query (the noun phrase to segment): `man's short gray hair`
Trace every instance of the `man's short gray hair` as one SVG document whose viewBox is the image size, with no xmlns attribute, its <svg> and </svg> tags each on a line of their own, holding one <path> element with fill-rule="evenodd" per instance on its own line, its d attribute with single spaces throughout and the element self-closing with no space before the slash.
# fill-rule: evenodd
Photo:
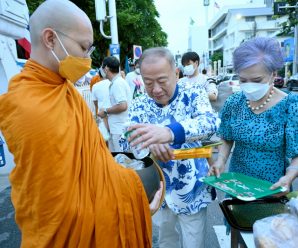
<svg viewBox="0 0 298 248">
<path fill-rule="evenodd" d="M 258 37 L 247 41 L 243 43 L 234 51 L 233 56 L 233 62 L 236 73 L 238 73 L 242 70 L 257 64 L 263 64 L 269 72 L 273 72 L 278 70 L 284 66 L 283 55 L 279 43 L 276 39 L 263 37 Z"/>
<path fill-rule="evenodd" d="M 172 69 L 175 69 L 175 61 L 174 57 L 170 51 L 166 48 L 162 47 L 156 47 L 154 48 L 150 48 L 145 50 L 142 55 L 139 61 L 140 68 L 142 67 L 142 63 L 145 59 L 150 57 L 151 58 L 164 58 L 168 61 L 171 66 Z"/>
</svg>

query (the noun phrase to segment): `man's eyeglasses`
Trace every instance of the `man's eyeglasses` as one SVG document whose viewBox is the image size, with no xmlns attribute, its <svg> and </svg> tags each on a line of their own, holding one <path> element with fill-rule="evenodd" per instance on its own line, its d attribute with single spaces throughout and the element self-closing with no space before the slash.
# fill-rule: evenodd
<svg viewBox="0 0 298 248">
<path fill-rule="evenodd" d="M 77 43 L 83 50 L 86 50 L 86 54 L 87 56 L 91 56 L 91 55 L 95 49 L 95 46 L 91 45 L 87 50 L 83 47 L 82 46 L 80 43 L 68 35 L 58 30 L 54 30 L 57 32 L 63 35 Z"/>
</svg>

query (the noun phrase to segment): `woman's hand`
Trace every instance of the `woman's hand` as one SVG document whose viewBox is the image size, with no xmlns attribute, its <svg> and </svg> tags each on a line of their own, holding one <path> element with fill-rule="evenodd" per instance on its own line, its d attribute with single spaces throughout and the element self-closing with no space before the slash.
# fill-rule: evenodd
<svg viewBox="0 0 298 248">
<path fill-rule="evenodd" d="M 277 189 L 278 187 L 282 187 L 286 188 L 286 190 L 282 192 L 275 195 L 273 196 L 278 197 L 280 197 L 287 194 L 288 193 L 289 193 L 291 185 L 293 180 L 289 176 L 285 175 L 286 176 L 281 177 L 278 182 L 277 182 L 270 187 L 271 190 Z"/>
<path fill-rule="evenodd" d="M 286 175 L 281 177 L 279 180 L 279 181 L 272 185 L 270 189 L 273 190 L 279 187 L 285 187 L 286 189 L 287 190 L 283 192 L 276 195 L 274 196 L 278 197 L 282 196 L 288 193 L 289 193 L 292 183 L 298 175 L 298 168 L 297 161 L 298 163 L 298 159 L 297 157 L 293 159 L 291 164 L 286 170 Z"/>
<path fill-rule="evenodd" d="M 217 161 L 214 162 L 209 168 L 208 176 L 216 175 L 214 176 L 219 177 L 220 177 L 220 175 L 225 169 L 225 165 L 223 164 L 217 160 Z"/>
<path fill-rule="evenodd" d="M 225 164 L 227 163 L 234 141 L 224 140 L 226 139 L 222 139 L 220 140 L 224 143 L 218 147 L 219 151 L 218 149 L 217 159 L 210 167 L 209 169 L 208 176 L 215 175 L 216 177 L 220 177 L 220 175 L 225 169 Z"/>
<path fill-rule="evenodd" d="M 159 208 L 161 200 L 163 189 L 163 184 L 164 183 L 160 182 L 160 187 L 158 191 L 156 192 L 154 197 L 149 206 L 151 214 L 152 214 Z"/>
</svg>

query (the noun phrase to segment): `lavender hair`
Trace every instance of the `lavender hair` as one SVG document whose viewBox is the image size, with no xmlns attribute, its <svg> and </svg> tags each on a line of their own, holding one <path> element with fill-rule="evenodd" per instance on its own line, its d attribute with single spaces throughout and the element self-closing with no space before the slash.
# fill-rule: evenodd
<svg viewBox="0 0 298 248">
<path fill-rule="evenodd" d="M 263 64 L 269 72 L 273 72 L 278 70 L 283 67 L 284 64 L 283 59 L 283 55 L 279 43 L 276 39 L 264 37 L 258 37 L 247 41 L 243 43 L 237 48 L 235 50 L 233 54 L 233 62 L 236 73 L 238 73 L 242 70 L 257 64 Z"/>
</svg>

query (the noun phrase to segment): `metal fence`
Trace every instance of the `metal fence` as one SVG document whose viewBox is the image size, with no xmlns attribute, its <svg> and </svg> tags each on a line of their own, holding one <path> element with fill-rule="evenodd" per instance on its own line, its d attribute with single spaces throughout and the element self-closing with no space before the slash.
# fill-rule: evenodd
<svg viewBox="0 0 298 248">
<path fill-rule="evenodd" d="M 75 86 L 76 88 L 82 96 L 86 102 L 94 117 L 95 113 L 95 107 L 93 102 L 89 84 L 83 85 L 77 85 Z"/>
</svg>

